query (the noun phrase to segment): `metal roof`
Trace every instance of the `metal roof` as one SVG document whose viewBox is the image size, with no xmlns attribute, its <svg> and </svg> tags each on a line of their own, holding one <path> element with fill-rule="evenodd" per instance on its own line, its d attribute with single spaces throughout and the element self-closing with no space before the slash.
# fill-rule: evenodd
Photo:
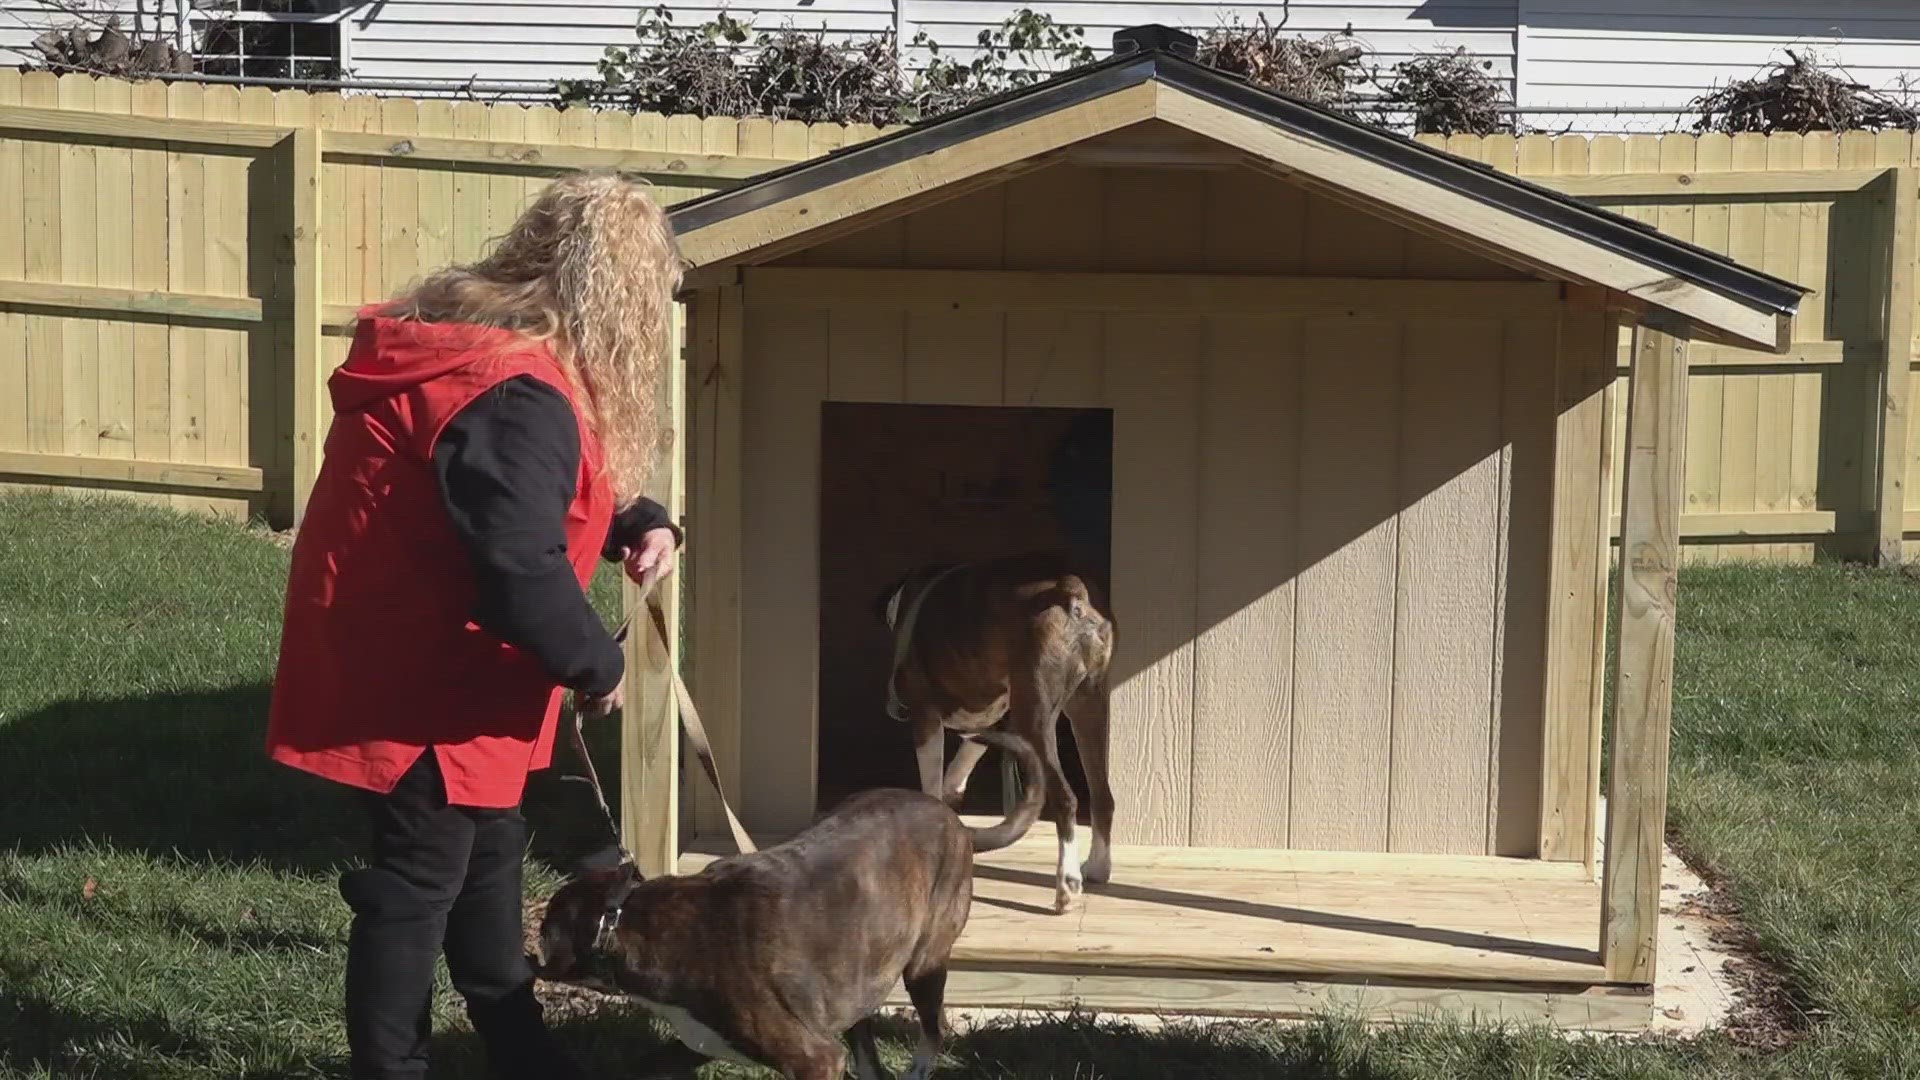
<svg viewBox="0 0 1920 1080">
<path fill-rule="evenodd" d="M 1759 309 L 1792 315 L 1807 289 L 1698 246 L 1664 235 L 1653 227 L 1521 178 L 1443 151 L 1326 108 L 1280 94 L 1159 48 L 1117 55 L 882 137 L 759 175 L 739 186 L 680 203 L 669 212 L 676 231 L 685 233 L 983 135 L 1143 83 L 1156 82 L 1425 181 L 1613 251 Z"/>
</svg>

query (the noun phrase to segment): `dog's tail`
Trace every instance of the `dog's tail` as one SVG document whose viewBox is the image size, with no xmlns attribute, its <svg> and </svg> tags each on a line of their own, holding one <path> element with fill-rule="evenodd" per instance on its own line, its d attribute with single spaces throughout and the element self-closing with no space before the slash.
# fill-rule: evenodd
<svg viewBox="0 0 1920 1080">
<path fill-rule="evenodd" d="M 1044 800 L 1044 781 L 1040 756 L 1025 738 L 1009 732 L 990 730 L 976 733 L 970 737 L 1011 755 L 1015 760 L 1023 788 L 1021 799 L 1012 814 L 996 825 L 983 828 L 967 828 L 976 854 L 1005 848 L 1019 841 L 1038 819 Z"/>
</svg>

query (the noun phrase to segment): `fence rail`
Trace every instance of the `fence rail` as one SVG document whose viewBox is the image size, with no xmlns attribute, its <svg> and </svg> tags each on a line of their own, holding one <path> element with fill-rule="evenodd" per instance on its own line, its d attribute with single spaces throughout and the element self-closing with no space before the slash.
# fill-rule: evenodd
<svg viewBox="0 0 1920 1080">
<path fill-rule="evenodd" d="M 426 270 L 479 255 L 549 176 L 580 167 L 613 167 L 648 175 L 669 204 L 876 135 L 875 127 L 648 115 L 460 102 L 0 72 L 0 484 L 108 489 L 218 512 L 289 521 L 314 471 L 328 414 L 323 379 L 348 346 L 338 329 L 357 306 L 391 295 Z M 1905 425 L 1915 340 L 1916 153 L 1909 132 L 1791 135 L 1421 137 L 1455 154 L 1536 180 L 1812 288 L 1785 356 L 1710 345 L 1693 349 L 1687 509 L 1681 525 L 1691 558 L 1808 559 L 1820 550 L 1869 555 L 1920 531 L 1920 432 Z"/>
</svg>

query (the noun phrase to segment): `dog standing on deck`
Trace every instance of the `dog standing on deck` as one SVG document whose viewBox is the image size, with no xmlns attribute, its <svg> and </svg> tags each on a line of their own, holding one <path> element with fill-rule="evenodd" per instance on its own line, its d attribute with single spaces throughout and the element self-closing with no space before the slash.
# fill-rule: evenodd
<svg viewBox="0 0 1920 1080">
<path fill-rule="evenodd" d="M 923 1032 L 908 1080 L 926 1080 L 941 1047 L 943 998 L 950 950 L 967 922 L 971 905 L 974 855 L 1015 844 L 1037 820 L 1042 797 L 1032 784 L 1010 817 L 989 828 L 971 828 L 937 798 L 901 789 L 874 789 L 855 795 L 791 840 L 762 851 L 719 859 L 698 874 L 641 881 L 632 863 L 587 873 L 563 886 L 548 904 L 540 928 L 539 977 L 632 996 L 672 1024 L 681 1040 L 645 1076 L 686 1075 L 710 1058 L 771 1067 L 791 1080 L 841 1080 L 847 1059 L 839 1037 L 851 1030 L 859 1080 L 892 1080 L 877 1055 L 870 1019 L 897 982 L 904 982 Z M 1012 755 L 1031 779 L 1041 765 L 1036 752 L 1015 735 L 990 731 L 978 737 Z"/>
<path fill-rule="evenodd" d="M 1008 720 L 1008 729 L 1040 751 L 1044 761 L 1045 815 L 1055 823 L 1059 845 L 1055 911 L 1064 913 L 1080 903 L 1086 881 L 1101 883 L 1110 878 L 1114 801 L 1109 779 L 1109 667 L 1117 631 L 1103 597 L 1062 557 L 1029 553 L 957 565 L 920 567 L 886 590 L 879 599 L 881 615 L 894 634 L 893 662 L 888 688 L 888 712 L 895 720 L 911 723 L 922 789 L 957 805 L 986 747 L 976 740 L 963 743 L 943 775 L 944 728 L 971 735 Z M 1075 839 L 1077 800 L 1059 760 L 1055 725 L 1064 710 L 1071 725 L 1090 793 L 1093 840 L 1083 871 Z"/>
</svg>

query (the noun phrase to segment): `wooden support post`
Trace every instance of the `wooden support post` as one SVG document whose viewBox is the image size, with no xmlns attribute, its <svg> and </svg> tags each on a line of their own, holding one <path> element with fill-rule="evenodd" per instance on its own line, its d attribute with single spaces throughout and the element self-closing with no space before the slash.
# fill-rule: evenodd
<svg viewBox="0 0 1920 1080">
<path fill-rule="evenodd" d="M 650 877 L 672 874 L 677 868 L 680 838 L 680 725 L 673 676 L 679 665 L 679 596 L 682 577 L 677 569 L 675 575 L 657 582 L 648 596 L 629 580 L 624 582 L 624 603 L 631 624 L 626 644 L 627 692 L 621 723 L 621 782 L 620 809 L 622 838 L 643 874 Z M 665 359 L 657 419 L 669 447 L 653 465 L 648 494 L 661 503 L 676 522 L 682 517 L 684 444 L 678 436 L 684 413 L 683 321 L 677 304 Z M 662 642 L 654 629 L 652 609 L 658 606 L 668 638 Z"/>
<path fill-rule="evenodd" d="M 1609 982 L 1650 985 L 1654 978 L 1667 797 L 1680 514 L 1684 497 L 1687 405 L 1687 326 L 1670 329 L 1635 326 L 1627 421 L 1620 574 L 1616 601 L 1619 632 L 1604 860 L 1601 953 Z"/>
<path fill-rule="evenodd" d="M 322 289 L 321 243 L 322 187 L 322 135 L 318 128 L 300 128 L 292 131 L 293 237 L 293 441 L 293 516 L 296 524 L 301 520 L 319 471 L 325 434 L 322 424 L 322 396 L 325 392 L 321 335 Z"/>
<path fill-rule="evenodd" d="M 1604 311 L 1570 306 L 1561 314 L 1557 348 L 1547 637 L 1538 857 L 1550 861 L 1593 862 L 1595 788 L 1598 782 L 1598 700 L 1605 667 L 1599 662 L 1606 629 L 1605 579 L 1608 569 L 1610 387 L 1614 381 L 1616 325 Z"/>
<path fill-rule="evenodd" d="M 702 711 L 723 781 L 737 800 L 743 795 L 739 786 L 741 678 L 742 393 L 744 384 L 744 314 L 742 288 L 736 284 L 700 289 L 687 308 L 688 364 L 687 382 L 692 425 L 688 453 L 690 461 L 687 517 L 689 578 L 690 688 Z M 696 834 L 727 836 L 727 820 L 711 784 L 695 784 L 692 810 Z"/>
<path fill-rule="evenodd" d="M 1878 431 L 1875 504 L 1876 526 L 1875 560 L 1879 565 L 1894 565 L 1902 561 L 1905 505 L 1904 488 L 1908 466 L 1908 408 L 1915 326 L 1916 286 L 1916 259 L 1920 257 L 1920 231 L 1915 218 L 1920 215 L 1920 168 L 1901 167 L 1888 170 L 1891 190 L 1890 220 L 1883 343 L 1884 361 L 1880 382 L 1878 423 L 1868 429 Z"/>
</svg>

